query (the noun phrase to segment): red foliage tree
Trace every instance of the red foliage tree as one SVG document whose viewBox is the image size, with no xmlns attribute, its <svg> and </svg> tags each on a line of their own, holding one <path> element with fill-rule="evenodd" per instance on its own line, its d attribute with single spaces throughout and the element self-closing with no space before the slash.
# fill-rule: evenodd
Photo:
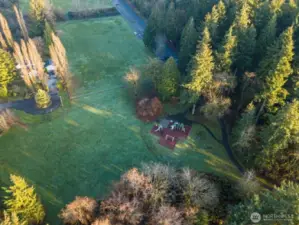
<svg viewBox="0 0 299 225">
<path fill-rule="evenodd" d="M 144 98 L 138 101 L 136 105 L 136 109 L 137 117 L 141 120 L 147 122 L 153 121 L 155 120 L 162 114 L 163 108 L 161 101 L 156 97 L 155 97 L 151 99 L 147 98 Z"/>
</svg>

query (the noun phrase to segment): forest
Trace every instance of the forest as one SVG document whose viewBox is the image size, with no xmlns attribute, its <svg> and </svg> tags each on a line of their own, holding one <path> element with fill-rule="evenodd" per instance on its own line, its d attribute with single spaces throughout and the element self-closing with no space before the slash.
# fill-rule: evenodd
<svg viewBox="0 0 299 225">
<path fill-rule="evenodd" d="M 170 92 L 176 93 L 182 103 L 198 105 L 200 113 L 207 117 L 224 118 L 232 134 L 230 140 L 236 154 L 247 168 L 252 168 L 268 178 L 279 183 L 283 180 L 289 180 L 297 182 L 299 178 L 298 161 L 298 84 L 298 58 L 299 54 L 298 43 L 298 6 L 296 1 L 275 0 L 271 1 L 252 0 L 244 1 L 196 1 L 140 1 L 132 1 L 144 16 L 148 18 L 148 25 L 144 34 L 144 44 L 154 49 L 158 46 L 157 37 L 164 36 L 178 52 L 178 66 L 181 73 L 180 80 L 174 78 L 178 76 L 174 72 L 166 78 L 165 74 L 157 84 L 157 90 L 165 99 Z M 160 91 L 159 85 L 163 86 Z"/>
<path fill-rule="evenodd" d="M 24 225 L 47 224 L 86 225 L 243 225 L 254 224 L 299 224 L 299 0 L 134 0 L 114 1 L 97 4 L 91 0 L 93 9 L 86 7 L 81 13 L 78 1 L 64 8 L 63 0 L 54 3 L 46 0 L 25 0 L 29 7 L 24 9 L 18 0 L 1 0 L 0 8 L 0 164 L 0 184 L 3 189 L 0 193 L 0 225 Z M 176 140 L 171 151 L 162 146 L 163 132 L 159 144 L 153 135 L 161 128 L 164 120 L 171 121 L 178 120 L 185 133 L 185 125 L 191 129 L 184 140 Z M 132 32 L 119 8 L 120 2 L 131 8 L 141 20 L 147 22 L 143 32 L 139 30 Z M 113 5 L 120 14 L 105 18 L 87 18 L 88 12 L 111 10 Z M 68 18 L 69 12 L 65 8 L 73 8 L 83 19 L 76 21 Z"/>
</svg>

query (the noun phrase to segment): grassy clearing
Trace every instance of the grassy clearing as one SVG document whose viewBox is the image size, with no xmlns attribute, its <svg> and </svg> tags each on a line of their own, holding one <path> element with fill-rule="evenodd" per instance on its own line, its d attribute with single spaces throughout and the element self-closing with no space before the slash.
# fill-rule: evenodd
<svg viewBox="0 0 299 225">
<path fill-rule="evenodd" d="M 113 7 L 112 0 L 49 0 L 53 5 L 55 8 L 60 9 L 65 12 L 71 11 L 75 11 L 85 9 L 102 8 Z M 29 3 L 28 5 L 29 0 L 20 0 L 20 4 L 22 9 L 26 12 L 27 12 L 29 8 Z"/>
<path fill-rule="evenodd" d="M 232 177 L 238 176 L 236 170 L 230 163 L 224 149 L 209 136 L 207 132 L 200 127 L 195 127 L 189 139 L 185 142 L 179 144 L 177 149 L 173 152 L 157 145 L 155 137 L 149 134 L 151 124 L 144 124 L 136 119 L 133 105 L 127 96 L 128 91 L 123 86 L 123 75 L 132 66 L 138 66 L 145 63 L 149 54 L 143 45 L 142 41 L 137 39 L 129 27 L 121 17 L 108 18 L 83 21 L 70 21 L 66 23 L 58 24 L 57 28 L 69 54 L 70 63 L 73 72 L 79 81 L 80 87 L 77 91 L 73 106 L 62 108 L 50 115 L 38 116 L 33 116 L 20 112 L 16 112 L 29 126 L 29 130 L 25 131 L 20 128 L 15 128 L 0 138 L 1 147 L 0 152 L 0 183 L 8 184 L 9 173 L 13 173 L 23 176 L 31 183 L 35 185 L 46 207 L 47 213 L 47 221 L 51 224 L 59 224 L 57 216 L 60 209 L 77 195 L 86 195 L 96 197 L 102 197 L 107 191 L 112 181 L 119 178 L 122 173 L 132 167 L 139 166 L 141 162 L 158 161 L 180 166 L 185 166 Z M 202 132 L 200 141 L 195 139 L 197 132 Z M 153 150 L 148 144 L 155 146 Z"/>
<path fill-rule="evenodd" d="M 188 138 L 184 141 L 180 141 L 176 146 L 175 150 L 173 151 L 163 147 L 158 144 L 158 137 L 148 134 L 153 125 L 154 124 L 148 124 L 143 127 L 143 131 L 147 136 L 147 142 L 149 142 L 151 146 L 149 147 L 158 160 L 160 160 L 167 164 L 170 163 L 176 166 L 181 167 L 186 166 L 198 170 L 216 174 L 220 176 L 225 176 L 232 179 L 238 179 L 240 176 L 240 174 L 236 167 L 232 164 L 223 146 L 214 140 L 206 130 L 202 126 L 198 125 L 193 125 L 191 132 Z"/>
</svg>

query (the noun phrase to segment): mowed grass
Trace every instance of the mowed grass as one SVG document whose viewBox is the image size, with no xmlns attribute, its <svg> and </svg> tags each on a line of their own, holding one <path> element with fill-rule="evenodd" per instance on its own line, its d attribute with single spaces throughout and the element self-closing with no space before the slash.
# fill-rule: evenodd
<svg viewBox="0 0 299 225">
<path fill-rule="evenodd" d="M 196 125 L 187 141 L 178 144 L 177 148 L 173 152 L 156 144 L 157 139 L 148 132 L 153 124 L 144 124 L 136 119 L 134 105 L 128 95 L 128 90 L 124 87 L 123 75 L 133 66 L 137 67 L 145 63 L 150 55 L 145 48 L 141 40 L 137 39 L 125 21 L 120 17 L 109 18 L 84 21 L 74 21 L 58 24 L 57 29 L 62 40 L 67 50 L 72 70 L 78 81 L 79 87 L 76 91 L 73 106 L 62 108 L 52 114 L 40 116 L 33 116 L 20 112 L 16 112 L 29 126 L 28 132 L 19 128 L 15 128 L 0 138 L 0 184 L 9 185 L 9 174 L 13 173 L 24 177 L 29 183 L 34 185 L 46 208 L 47 214 L 46 220 L 51 224 L 60 224 L 57 215 L 62 207 L 76 196 L 91 196 L 97 198 L 101 198 L 109 191 L 112 181 L 119 179 L 120 175 L 130 168 L 140 166 L 141 162 L 157 161 L 176 166 L 187 166 L 196 169 L 236 178 L 239 174 L 229 160 L 223 147 L 213 139 L 209 135 L 203 128 Z M 200 132 L 201 140 L 195 139 Z"/>
<path fill-rule="evenodd" d="M 111 181 L 119 178 L 120 174 L 132 167 L 139 166 L 141 161 L 151 161 L 155 158 L 146 148 L 139 132 L 141 124 L 135 117 L 134 108 L 127 95 L 127 90 L 119 87 L 123 84 L 123 75 L 132 66 L 137 66 L 146 62 L 148 55 L 141 41 L 137 39 L 124 21 L 119 17 L 114 18 L 64 23 L 58 25 L 58 29 L 62 30 L 61 37 L 66 46 L 74 74 L 82 81 L 72 107 L 60 109 L 52 115 L 38 116 L 32 116 L 21 113 L 21 117 L 29 124 L 29 131 L 16 128 L 0 138 L 0 183 L 7 185 L 9 180 L 9 174 L 14 173 L 25 177 L 30 183 L 35 185 L 47 209 L 47 221 L 51 224 L 58 224 L 57 214 L 62 207 L 77 195 L 86 195 L 96 197 L 103 196 L 110 187 Z"/>
<path fill-rule="evenodd" d="M 62 10 L 64 12 L 72 11 L 76 11 L 85 9 L 104 8 L 111 7 L 113 6 L 112 1 L 113 0 L 49 0 L 49 2 L 51 2 L 55 8 Z M 22 9 L 26 12 L 28 11 L 29 7 L 29 0 L 20 0 L 20 4 Z"/>
</svg>

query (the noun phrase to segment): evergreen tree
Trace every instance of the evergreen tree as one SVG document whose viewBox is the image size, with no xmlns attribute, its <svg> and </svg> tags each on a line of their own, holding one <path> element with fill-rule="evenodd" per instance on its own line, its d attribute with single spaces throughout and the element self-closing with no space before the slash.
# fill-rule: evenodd
<svg viewBox="0 0 299 225">
<path fill-rule="evenodd" d="M 11 174 L 10 179 L 13 185 L 8 188 L 4 188 L 5 192 L 9 195 L 5 197 L 4 205 L 7 210 L 7 212 L 14 213 L 20 218 L 21 222 L 25 222 L 29 224 L 37 224 L 41 223 L 44 219 L 45 215 L 44 209 L 40 201 L 35 192 L 34 188 L 29 186 L 25 180 L 21 177 L 13 175 Z"/>
<path fill-rule="evenodd" d="M 34 23 L 34 27 L 32 27 L 31 31 L 32 31 L 34 35 L 41 35 L 44 29 L 45 15 L 44 8 L 45 10 L 45 0 L 30 0 L 29 5 L 30 5 L 29 14 L 31 19 Z"/>
<path fill-rule="evenodd" d="M 262 215 L 271 213 L 276 212 L 282 213 L 290 215 L 294 215 L 292 219 L 286 224 L 298 224 L 298 217 L 296 216 L 298 212 L 299 202 L 298 197 L 299 189 L 299 185 L 295 183 L 289 182 L 283 182 L 281 187 L 275 187 L 273 191 L 269 190 L 260 193 L 255 195 L 251 198 L 249 200 L 245 200 L 237 205 L 234 206 L 230 211 L 226 224 L 234 224 L 243 225 L 252 224 L 252 221 L 250 219 L 250 214 L 254 212 L 258 212 Z M 273 224 L 279 224 L 274 222 Z"/>
<path fill-rule="evenodd" d="M 278 21 L 278 32 L 279 34 L 283 32 L 286 29 L 293 24 L 299 12 L 299 10 L 294 0 L 290 0 L 288 1 L 284 1 L 284 4 L 282 4 L 281 9 L 281 13 L 279 14 Z"/>
<path fill-rule="evenodd" d="M 286 179 L 299 181 L 299 172 L 297 167 L 299 162 L 298 158 L 296 156 L 296 152 L 299 145 L 299 101 L 295 100 L 293 102 L 286 105 L 275 115 L 270 117 L 270 124 L 263 129 L 260 135 L 263 141 L 262 146 L 264 147 L 259 155 L 256 161 L 256 167 L 261 171 L 265 173 L 273 179 L 277 180 L 281 180 Z"/>
<path fill-rule="evenodd" d="M 220 29 L 222 24 L 225 22 L 226 12 L 226 8 L 222 0 L 220 0 L 218 4 L 213 6 L 211 13 L 208 13 L 205 18 L 204 27 L 206 27 L 208 28 L 210 33 L 213 46 L 216 46 L 219 39 L 219 29 Z"/>
<path fill-rule="evenodd" d="M 214 64 L 214 60 L 212 51 L 211 46 L 211 40 L 208 28 L 204 28 L 202 35 L 202 39 L 198 44 L 196 53 L 193 59 L 191 73 L 191 82 L 185 85 L 185 86 L 189 91 L 191 95 L 190 102 L 191 103 L 196 103 L 203 90 L 211 83 L 213 76 Z"/>
<path fill-rule="evenodd" d="M 166 62 L 163 67 L 161 77 L 160 75 L 159 80 L 156 85 L 157 91 L 164 101 L 170 99 L 171 97 L 176 95 L 178 91 L 180 77 L 180 73 L 177 68 L 175 60 L 171 56 Z"/>
<path fill-rule="evenodd" d="M 287 90 L 284 87 L 289 77 L 293 71 L 291 65 L 293 58 L 294 53 L 293 51 L 294 47 L 293 36 L 293 27 L 289 27 L 285 32 L 281 34 L 278 40 L 267 50 L 267 54 L 261 63 L 258 75 L 264 80 L 265 84 L 264 90 L 261 97 L 264 101 L 264 104 L 271 113 L 277 111 L 279 105 L 284 105 L 284 102 L 288 94 Z"/>
<path fill-rule="evenodd" d="M 143 70 L 143 73 L 144 77 L 147 77 L 151 79 L 154 84 L 154 85 L 156 88 L 159 82 L 159 77 L 161 76 L 163 68 L 163 62 L 161 60 L 154 58 L 155 59 L 150 59 L 149 63 L 147 64 Z"/>
<path fill-rule="evenodd" d="M 166 26 L 165 24 L 167 38 L 172 41 L 175 42 L 177 38 L 177 24 L 175 6 L 173 1 L 171 1 L 168 8 L 166 15 Z"/>
<path fill-rule="evenodd" d="M 13 58 L 12 57 L 9 53 L 1 49 L 0 50 L 0 97 L 6 97 L 7 95 L 7 85 L 15 79 L 17 75 Z"/>
<path fill-rule="evenodd" d="M 51 24 L 46 21 L 45 24 L 45 29 L 43 33 L 44 33 L 43 37 L 46 45 L 48 48 L 52 43 L 52 33 L 55 33 L 53 28 Z"/>
<path fill-rule="evenodd" d="M 240 32 L 237 36 L 238 42 L 235 59 L 235 66 L 242 71 L 252 71 L 253 56 L 254 56 L 256 45 L 256 30 L 254 26 L 253 25 L 247 29 L 243 32 Z"/>
<path fill-rule="evenodd" d="M 4 215 L 3 222 L 0 218 L 0 225 L 29 225 L 25 222 L 20 222 L 20 221 L 17 215 L 15 214 L 17 213 L 11 213 L 11 214 L 6 212 L 5 210 L 3 214 Z"/>
<path fill-rule="evenodd" d="M 255 52 L 256 42 L 256 31 L 255 26 L 251 25 L 250 14 L 251 13 L 250 8 L 247 2 L 245 0 L 237 14 L 235 22 L 235 28 L 238 41 L 237 49 L 236 54 L 235 66 L 242 71 L 249 71 L 253 68 L 252 67 L 253 56 Z"/>
<path fill-rule="evenodd" d="M 283 3 L 284 5 L 285 0 L 276 0 L 268 1 L 270 0 L 261 1 L 258 7 L 255 12 L 254 23 L 258 33 L 260 36 L 260 34 L 274 16 L 278 16 L 281 14 L 282 8 L 281 10 Z"/>
<path fill-rule="evenodd" d="M 277 28 L 276 30 L 277 21 L 277 17 L 275 14 L 268 23 L 261 32 L 261 33 L 258 38 L 257 42 L 256 55 L 256 61 L 259 62 L 262 57 L 266 54 L 267 48 L 267 47 L 272 45 L 274 42 L 276 38 Z"/>
<path fill-rule="evenodd" d="M 196 44 L 198 36 L 197 32 L 195 28 L 194 19 L 191 17 L 183 30 L 180 45 L 180 49 L 178 59 L 179 57 L 179 67 L 182 72 L 186 72 L 185 71 L 190 60 L 194 54 L 196 50 Z"/>
<path fill-rule="evenodd" d="M 47 108 L 50 104 L 51 106 L 51 98 L 47 92 L 41 89 L 38 89 L 38 90 L 35 96 L 35 101 L 38 108 Z"/>
<path fill-rule="evenodd" d="M 233 33 L 233 26 L 231 26 L 225 36 L 224 43 L 221 47 L 217 55 L 218 65 L 218 70 L 221 72 L 225 72 L 230 73 L 231 71 L 231 67 L 235 59 L 236 50 L 237 42 L 237 38 Z"/>
<path fill-rule="evenodd" d="M 162 2 L 157 2 L 154 7 L 148 20 L 148 22 L 144 32 L 143 40 L 145 45 L 150 48 L 155 48 L 155 39 L 156 35 L 164 31 L 165 27 L 165 18 L 164 20 L 165 12 L 165 4 Z"/>
</svg>

